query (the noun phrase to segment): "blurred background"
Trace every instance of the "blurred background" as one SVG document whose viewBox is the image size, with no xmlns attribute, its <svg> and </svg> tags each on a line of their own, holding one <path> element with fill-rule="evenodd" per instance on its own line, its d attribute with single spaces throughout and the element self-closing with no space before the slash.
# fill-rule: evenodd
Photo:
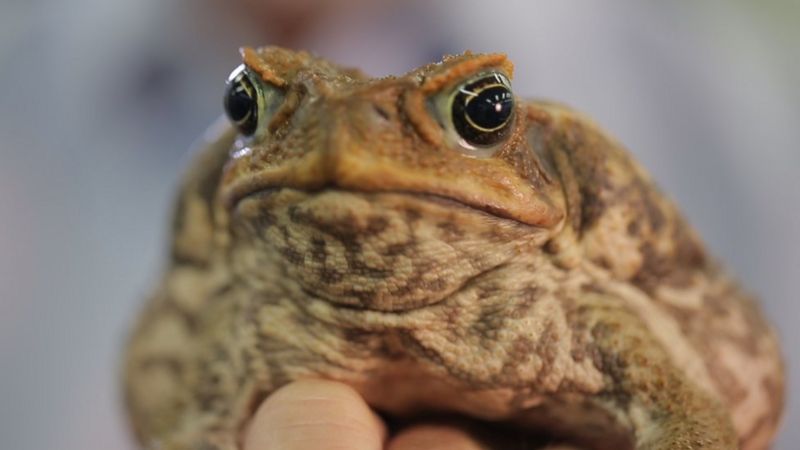
<svg viewBox="0 0 800 450">
<path fill-rule="evenodd" d="M 557 99 L 587 112 L 625 143 L 680 205 L 711 247 L 763 300 L 766 311 L 780 330 L 794 388 L 800 363 L 798 281 L 800 277 L 800 187 L 800 3 L 794 0 L 750 2 L 735 0 L 644 2 L 636 0 L 491 2 L 475 0 L 400 1 L 339 0 L 0 0 L 0 448 L 14 450 L 132 449 L 119 403 L 118 366 L 124 335 L 160 267 L 165 252 L 166 224 L 174 189 L 187 159 L 186 150 L 220 112 L 224 78 L 239 62 L 239 45 L 277 44 L 308 49 L 342 63 L 359 66 L 374 75 L 398 73 L 465 49 L 507 52 L 516 65 L 515 91 L 524 95 Z M 800 402 L 793 394 L 775 449 L 796 449 L 800 440 Z"/>
</svg>

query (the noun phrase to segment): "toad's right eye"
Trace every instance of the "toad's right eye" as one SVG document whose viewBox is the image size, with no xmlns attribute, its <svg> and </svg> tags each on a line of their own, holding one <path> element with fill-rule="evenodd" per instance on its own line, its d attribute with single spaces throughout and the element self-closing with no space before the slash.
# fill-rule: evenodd
<svg viewBox="0 0 800 450">
<path fill-rule="evenodd" d="M 453 97 L 450 114 L 453 125 L 460 137 L 469 145 L 476 147 L 490 147 L 496 145 L 508 136 L 513 124 L 513 113 L 515 108 L 514 97 L 508 80 L 504 75 L 495 72 L 483 75 L 467 82 L 458 88 Z"/>
<path fill-rule="evenodd" d="M 466 79 L 446 90 L 436 93 L 430 100 L 438 118 L 444 129 L 446 137 L 453 147 L 458 149 L 468 156 L 483 158 L 491 157 L 508 142 L 515 123 L 515 112 L 517 108 L 508 77 L 498 70 L 491 70 Z"/>
<path fill-rule="evenodd" d="M 264 82 L 244 65 L 240 65 L 228 76 L 224 98 L 224 106 L 227 116 L 242 134 L 246 136 L 253 136 L 262 132 L 268 123 L 270 117 L 281 103 L 283 98 L 283 92 L 276 88 Z"/>
</svg>

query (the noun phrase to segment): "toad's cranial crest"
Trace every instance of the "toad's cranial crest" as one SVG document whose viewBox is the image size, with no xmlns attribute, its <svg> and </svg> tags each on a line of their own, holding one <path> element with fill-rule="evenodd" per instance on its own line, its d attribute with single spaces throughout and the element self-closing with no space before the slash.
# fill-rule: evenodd
<svg viewBox="0 0 800 450">
<path fill-rule="evenodd" d="M 555 441 L 580 449 L 766 449 L 776 431 L 783 404 L 783 370 L 777 340 L 754 301 L 706 254 L 696 234 L 624 149 L 585 117 L 554 103 L 522 100 L 512 93 L 512 65 L 503 55 L 464 53 L 396 77 L 373 79 L 305 53 L 270 47 L 243 50 L 244 64 L 231 74 L 225 94 L 225 109 L 231 123 L 208 138 L 183 181 L 174 218 L 170 261 L 131 337 L 125 365 L 126 399 L 137 437 L 145 448 L 239 450 L 241 431 L 259 402 L 280 386 L 302 378 L 330 378 L 350 385 L 392 422 L 443 414 L 485 432 L 476 437 L 491 449 L 544 448 Z"/>
</svg>

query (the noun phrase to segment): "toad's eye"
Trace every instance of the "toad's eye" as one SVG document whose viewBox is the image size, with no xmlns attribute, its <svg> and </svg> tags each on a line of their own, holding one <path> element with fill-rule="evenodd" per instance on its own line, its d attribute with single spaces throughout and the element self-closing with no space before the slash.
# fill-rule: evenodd
<svg viewBox="0 0 800 450">
<path fill-rule="evenodd" d="M 246 136 L 254 136 L 262 130 L 268 122 L 268 120 L 280 104 L 283 98 L 283 92 L 272 86 L 261 81 L 259 77 L 247 69 L 245 65 L 240 65 L 228 76 L 224 97 L 224 106 L 227 116 L 242 134 Z"/>
<path fill-rule="evenodd" d="M 452 125 L 461 140 L 467 147 L 482 148 L 494 146 L 508 136 L 513 122 L 512 118 L 514 110 L 514 98 L 508 79 L 502 74 L 495 72 L 481 75 L 458 86 L 451 95 L 449 114 Z"/>
</svg>

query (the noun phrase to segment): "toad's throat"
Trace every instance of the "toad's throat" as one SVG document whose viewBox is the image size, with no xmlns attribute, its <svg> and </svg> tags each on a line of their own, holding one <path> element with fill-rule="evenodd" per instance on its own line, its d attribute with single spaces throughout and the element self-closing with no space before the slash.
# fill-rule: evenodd
<svg viewBox="0 0 800 450">
<path fill-rule="evenodd" d="M 504 264 L 546 237 L 545 231 L 513 220 L 500 219 L 449 200 L 427 196 L 392 193 L 366 193 L 327 189 L 317 193 L 283 188 L 249 195 L 240 200 L 232 216 L 239 233 L 251 233 L 251 238 L 242 237 L 248 252 L 255 246 L 266 246 L 261 253 L 270 255 L 270 263 L 254 265 L 247 276 L 259 277 L 266 272 L 283 274 L 276 282 L 286 282 L 335 304 L 364 309 L 393 311 L 413 309 L 436 303 L 456 292 L 466 284 L 477 281 L 493 269 Z"/>
</svg>

